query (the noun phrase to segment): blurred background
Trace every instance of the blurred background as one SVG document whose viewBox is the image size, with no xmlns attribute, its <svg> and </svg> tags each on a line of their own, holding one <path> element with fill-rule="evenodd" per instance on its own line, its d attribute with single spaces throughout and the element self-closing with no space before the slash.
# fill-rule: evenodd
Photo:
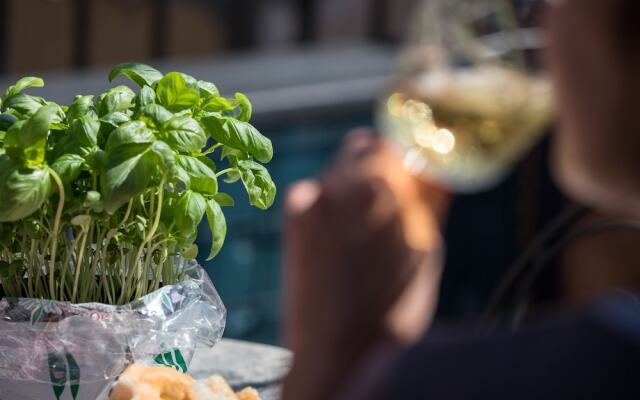
<svg viewBox="0 0 640 400">
<path fill-rule="evenodd" d="M 281 212 L 283 195 L 290 182 L 320 173 L 348 129 L 373 125 L 373 108 L 390 75 L 416 0 L 0 0 L 0 90 L 25 74 L 44 77 L 46 85 L 37 95 L 68 105 L 75 94 L 97 94 L 109 86 L 106 76 L 111 66 L 123 62 L 148 62 L 164 72 L 177 70 L 214 83 L 227 95 L 237 91 L 245 91 L 254 105 L 254 125 L 274 141 L 275 156 L 269 167 L 280 192 L 275 205 L 267 213 L 251 208 L 242 200 L 245 195 L 241 184 L 224 189 L 238 199 L 235 207 L 226 209 L 229 226 L 225 247 L 214 261 L 204 263 L 229 310 L 226 336 L 275 344 L 279 343 Z M 456 198 L 446 229 L 447 256 L 438 321 L 443 322 L 479 315 L 501 276 L 535 234 L 561 209 L 565 202 L 551 180 L 547 170 L 548 146 L 544 140 L 502 183 L 487 192 Z M 201 247 L 206 249 L 209 229 L 202 229 Z"/>
</svg>

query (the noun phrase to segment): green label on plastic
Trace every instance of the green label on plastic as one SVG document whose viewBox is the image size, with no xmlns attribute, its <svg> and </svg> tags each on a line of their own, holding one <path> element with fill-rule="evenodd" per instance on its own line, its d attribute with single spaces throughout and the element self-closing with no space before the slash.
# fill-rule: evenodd
<svg viewBox="0 0 640 400">
<path fill-rule="evenodd" d="M 48 355 L 48 365 L 50 378 L 54 394 L 57 400 L 60 400 L 67 384 L 69 381 L 72 398 L 77 399 L 80 387 L 80 368 L 75 359 L 71 354 L 65 351 L 64 357 L 50 348 Z"/>
<path fill-rule="evenodd" d="M 154 358 L 155 363 L 159 365 L 163 365 L 171 367 L 181 372 L 186 373 L 188 370 L 185 360 L 179 349 L 175 349 L 172 351 L 158 354 Z"/>
</svg>

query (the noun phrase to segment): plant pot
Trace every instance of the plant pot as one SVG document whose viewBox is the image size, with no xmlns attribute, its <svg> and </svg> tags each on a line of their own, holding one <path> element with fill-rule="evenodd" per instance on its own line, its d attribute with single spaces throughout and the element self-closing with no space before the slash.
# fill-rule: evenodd
<svg viewBox="0 0 640 400">
<path fill-rule="evenodd" d="M 111 382 L 132 362 L 167 365 L 186 372 L 197 345 L 213 346 L 220 338 L 224 330 L 226 311 L 212 283 L 203 269 L 194 262 L 188 265 L 187 279 L 180 283 L 164 287 L 125 306 L 112 306 L 98 303 L 78 304 L 26 298 L 3 298 L 0 302 L 0 400 L 59 400 L 63 399 L 92 400 L 106 397 Z"/>
</svg>

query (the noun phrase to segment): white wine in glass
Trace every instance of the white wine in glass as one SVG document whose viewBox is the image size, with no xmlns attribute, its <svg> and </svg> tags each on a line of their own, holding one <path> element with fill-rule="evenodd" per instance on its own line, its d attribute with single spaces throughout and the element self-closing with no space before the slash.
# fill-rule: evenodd
<svg viewBox="0 0 640 400">
<path fill-rule="evenodd" d="M 413 33 L 413 37 L 400 60 L 397 76 L 379 106 L 378 125 L 382 132 L 405 149 L 405 165 L 409 170 L 456 192 L 473 192 L 485 189 L 498 182 L 518 159 L 532 147 L 550 122 L 553 115 L 553 106 L 551 85 L 535 61 L 536 53 L 545 42 L 538 29 L 522 25 L 520 8 L 523 4 L 531 6 L 529 12 L 536 10 L 533 1 L 482 0 L 429 0 L 417 20 L 418 26 Z"/>
</svg>

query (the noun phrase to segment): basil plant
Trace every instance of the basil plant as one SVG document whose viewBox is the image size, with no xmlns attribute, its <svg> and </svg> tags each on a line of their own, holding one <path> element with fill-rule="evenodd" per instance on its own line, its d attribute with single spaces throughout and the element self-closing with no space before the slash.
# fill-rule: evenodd
<svg viewBox="0 0 640 400">
<path fill-rule="evenodd" d="M 199 254 L 195 242 L 198 227 L 205 217 L 213 239 L 207 259 L 215 257 L 223 244 L 227 229 L 222 207 L 234 205 L 234 199 L 218 189 L 221 178 L 228 183 L 243 182 L 251 205 L 266 210 L 274 202 L 276 188 L 264 164 L 272 160 L 272 142 L 249 123 L 253 107 L 245 95 L 236 92 L 234 99 L 222 97 L 215 85 L 178 72 L 164 74 L 149 66 L 141 64 L 121 64 L 110 72 L 109 81 L 123 75 L 141 88 L 137 93 L 126 86 L 115 86 L 97 97 L 77 95 L 68 107 L 23 92 L 26 88 L 44 86 L 42 78 L 26 77 L 7 89 L 0 102 L 0 281 L 5 296 L 41 298 L 61 301 L 124 304 L 149 293 L 164 285 L 173 284 L 184 278 L 186 263 Z"/>
</svg>

